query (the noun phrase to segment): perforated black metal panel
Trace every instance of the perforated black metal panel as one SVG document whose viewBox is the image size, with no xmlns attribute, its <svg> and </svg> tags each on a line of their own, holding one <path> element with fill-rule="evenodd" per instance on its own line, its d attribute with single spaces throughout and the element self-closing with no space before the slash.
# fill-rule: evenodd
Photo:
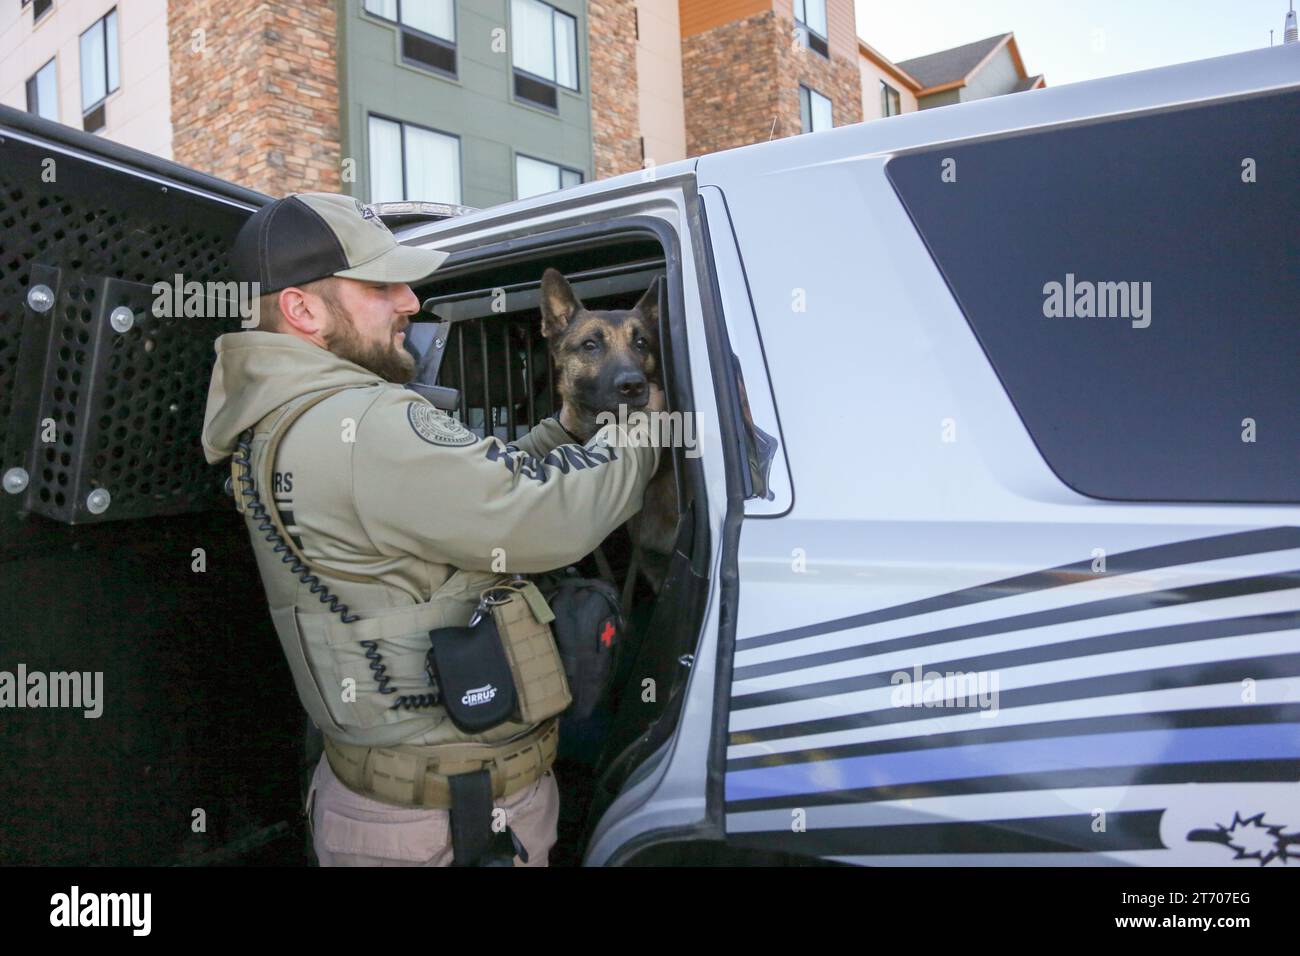
<svg viewBox="0 0 1300 956">
<path fill-rule="evenodd" d="M 32 511 L 72 523 L 194 511 L 218 503 L 222 475 L 203 460 L 199 436 L 215 337 L 238 327 L 238 319 L 154 318 L 154 283 L 226 281 L 226 251 L 249 210 L 168 183 L 109 167 L 50 144 L 0 137 L 0 453 L 0 472 L 22 467 L 30 478 L 25 492 L 0 496 L 0 508 Z M 39 283 L 51 289 L 54 307 L 41 311 L 28 304 L 28 292 Z M 115 332 L 108 320 L 113 308 L 129 306 L 134 322 L 126 333 Z M 98 487 L 109 491 L 109 507 L 94 513 L 86 507 L 87 496 Z"/>
<path fill-rule="evenodd" d="M 217 504 L 223 473 L 207 465 L 197 444 L 206 398 L 207 376 L 212 360 L 212 334 L 237 329 L 237 319 L 153 316 L 156 297 L 150 285 L 63 273 L 55 304 L 44 321 L 28 322 L 25 332 L 32 337 L 44 327 L 47 335 L 34 447 L 39 450 L 28 499 L 29 510 L 69 522 L 180 513 Z M 119 332 L 111 317 L 129 309 L 130 326 Z M 94 508 L 87 500 L 98 489 Z"/>
</svg>

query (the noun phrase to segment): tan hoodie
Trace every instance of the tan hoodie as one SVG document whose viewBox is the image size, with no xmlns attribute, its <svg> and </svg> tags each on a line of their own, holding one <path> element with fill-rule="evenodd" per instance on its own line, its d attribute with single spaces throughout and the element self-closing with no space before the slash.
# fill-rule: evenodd
<svg viewBox="0 0 1300 956">
<path fill-rule="evenodd" d="M 256 331 L 244 331 L 220 336 L 215 343 L 217 358 L 211 379 L 202 434 L 203 449 L 208 462 L 212 465 L 230 457 L 240 434 L 286 403 L 307 391 L 342 386 L 380 385 L 384 381 L 381 377 L 330 352 L 291 335 Z"/>
<path fill-rule="evenodd" d="M 480 590 L 507 572 L 536 573 L 577 562 L 641 507 L 644 489 L 657 467 L 660 450 L 635 431 L 608 424 L 584 446 L 572 444 L 557 420 L 547 418 L 522 439 L 507 445 L 495 437 L 480 439 L 420 395 L 311 344 L 286 334 L 245 331 L 219 337 L 202 436 L 205 455 L 214 464 L 235 452 L 241 431 L 255 429 L 250 446 L 253 476 L 259 474 L 268 435 L 300 396 L 344 387 L 301 414 L 280 440 L 270 488 L 257 487 L 262 500 L 272 497 L 289 534 L 322 584 L 353 612 L 374 615 L 446 599 L 446 624 L 465 624 Z M 403 716 L 364 707 L 389 703 L 371 688 L 356 705 L 338 705 L 340 674 L 365 682 L 372 676 L 346 625 L 342 630 L 299 576 L 290 571 L 247 511 L 245 516 L 271 610 L 305 707 L 328 734 L 356 743 L 433 742 L 457 737 L 448 723 L 430 732 L 428 717 L 407 727 L 372 727 L 375 719 L 392 724 Z M 422 665 L 428 637 L 421 633 L 379 641 L 396 687 L 402 694 L 426 690 Z M 326 668 L 320 655 L 304 668 L 295 630 L 307 644 L 309 656 L 326 644 L 335 662 Z"/>
</svg>

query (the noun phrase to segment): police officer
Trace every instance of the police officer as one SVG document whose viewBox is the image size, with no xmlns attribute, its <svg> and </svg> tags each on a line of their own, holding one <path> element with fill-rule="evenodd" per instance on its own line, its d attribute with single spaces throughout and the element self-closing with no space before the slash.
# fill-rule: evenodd
<svg viewBox="0 0 1300 956">
<path fill-rule="evenodd" d="M 445 865 L 451 863 L 470 814 L 451 813 L 453 776 L 471 774 L 490 788 L 491 806 L 503 810 L 518 865 L 544 865 L 556 838 L 558 791 L 552 770 L 558 731 L 555 717 L 532 726 L 509 721 L 476 735 L 459 731 L 436 700 L 425 666 L 431 628 L 466 625 L 483 591 L 510 573 L 541 572 L 576 562 L 639 509 L 660 454 L 653 442 L 609 424 L 580 446 L 558 419 L 547 419 L 514 444 L 476 436 L 403 384 L 412 376 L 413 360 L 403 347 L 405 331 L 420 305 L 408 284 L 432 274 L 447 254 L 402 246 L 373 212 L 351 197 L 305 192 L 271 203 L 253 215 L 237 236 L 231 258 L 236 278 L 261 284 L 259 326 L 218 338 L 203 431 L 203 450 L 212 464 L 233 456 L 236 499 L 248 525 L 272 618 L 304 708 L 323 733 L 326 747 L 309 791 L 307 812 L 321 865 Z M 650 408 L 662 409 L 662 394 L 655 390 Z"/>
</svg>

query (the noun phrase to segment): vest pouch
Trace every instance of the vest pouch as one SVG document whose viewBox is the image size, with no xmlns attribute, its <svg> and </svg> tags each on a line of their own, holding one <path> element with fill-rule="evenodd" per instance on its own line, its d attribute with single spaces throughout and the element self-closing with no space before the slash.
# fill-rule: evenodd
<svg viewBox="0 0 1300 956">
<path fill-rule="evenodd" d="M 484 602 L 490 609 L 510 664 L 518 700 L 518 718 L 521 723 L 533 725 L 566 711 L 572 700 L 561 657 L 549 624 L 554 617 L 535 585 L 525 581 L 514 581 L 484 591 Z"/>
<path fill-rule="evenodd" d="M 467 733 L 480 733 L 510 720 L 516 711 L 516 688 L 509 661 L 503 647 L 494 616 L 483 615 L 471 626 L 438 628 L 429 632 L 430 648 L 428 655 L 429 671 L 438 684 L 442 704 L 456 727 Z"/>
<path fill-rule="evenodd" d="M 309 716 L 319 729 L 339 733 L 343 731 L 342 725 L 328 706 L 316 674 L 310 662 L 303 637 L 298 627 L 297 610 L 293 605 L 271 610 L 272 622 L 286 656 L 300 701 Z"/>
</svg>

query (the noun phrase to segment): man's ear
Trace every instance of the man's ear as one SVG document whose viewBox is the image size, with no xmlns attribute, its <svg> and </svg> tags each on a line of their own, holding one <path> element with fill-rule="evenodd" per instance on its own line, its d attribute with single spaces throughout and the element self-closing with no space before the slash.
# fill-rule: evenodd
<svg viewBox="0 0 1300 956">
<path fill-rule="evenodd" d="M 540 302 L 542 319 L 541 328 L 542 335 L 547 338 L 555 337 L 562 333 L 582 305 L 563 275 L 554 268 L 547 268 L 542 277 Z"/>
<path fill-rule="evenodd" d="M 328 318 L 322 302 L 318 299 L 314 301 L 303 288 L 292 286 L 278 292 L 278 304 L 283 327 L 286 331 L 293 330 L 308 338 L 328 330 Z"/>
<path fill-rule="evenodd" d="M 649 287 L 633 308 L 643 316 L 647 323 L 657 331 L 659 319 L 658 310 L 657 281 Z"/>
</svg>

